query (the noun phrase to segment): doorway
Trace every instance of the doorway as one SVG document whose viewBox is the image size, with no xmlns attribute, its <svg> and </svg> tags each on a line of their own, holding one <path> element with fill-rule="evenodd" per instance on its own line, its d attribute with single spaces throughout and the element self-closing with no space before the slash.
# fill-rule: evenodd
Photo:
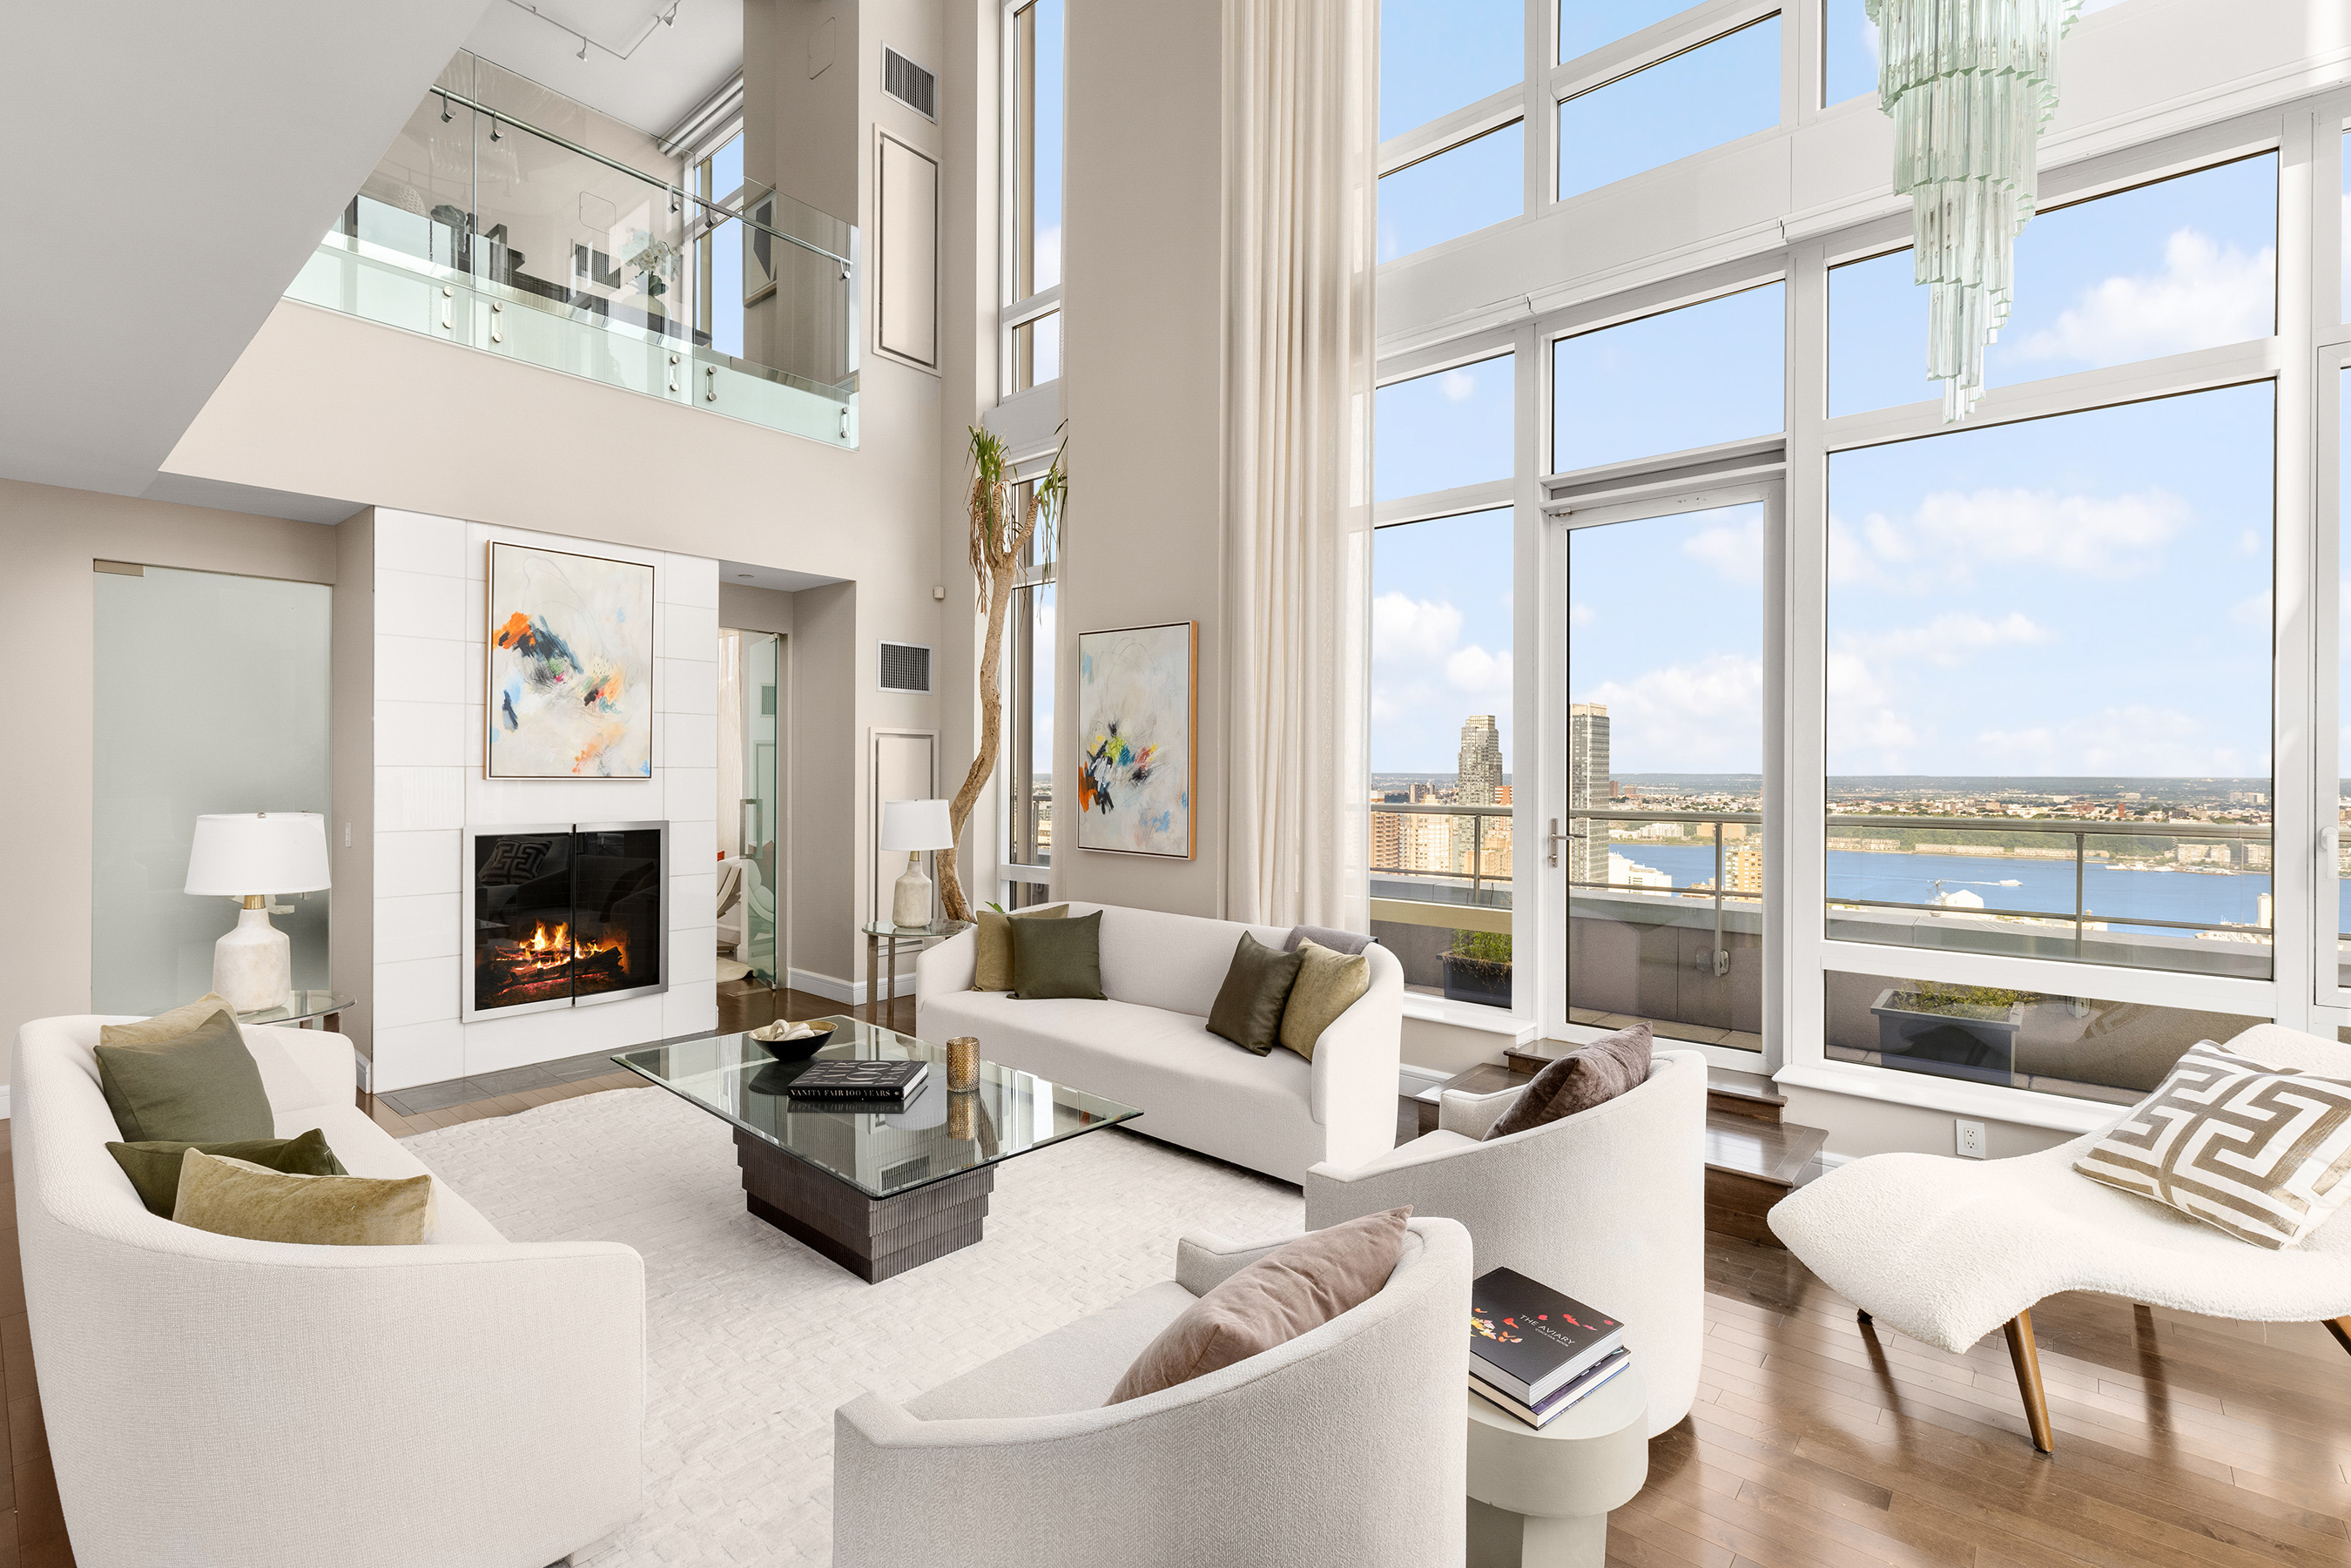
<svg viewBox="0 0 2351 1568">
<path fill-rule="evenodd" d="M 785 985 L 788 972 L 788 862 L 783 778 L 786 639 L 779 633 L 721 628 L 717 791 L 718 862 L 716 937 L 721 993 L 747 985 L 774 990 Z"/>
</svg>

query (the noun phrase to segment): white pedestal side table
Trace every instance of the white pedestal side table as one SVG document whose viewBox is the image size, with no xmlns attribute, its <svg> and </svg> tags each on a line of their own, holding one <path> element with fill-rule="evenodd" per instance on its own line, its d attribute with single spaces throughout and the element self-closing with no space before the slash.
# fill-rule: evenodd
<svg viewBox="0 0 2351 1568">
<path fill-rule="evenodd" d="M 1636 1363 L 1539 1430 L 1465 1391 L 1468 1406 L 1468 1568 L 1604 1568 L 1608 1512 L 1635 1498 L 1646 1482 L 1648 1460 L 1646 1387 Z"/>
</svg>

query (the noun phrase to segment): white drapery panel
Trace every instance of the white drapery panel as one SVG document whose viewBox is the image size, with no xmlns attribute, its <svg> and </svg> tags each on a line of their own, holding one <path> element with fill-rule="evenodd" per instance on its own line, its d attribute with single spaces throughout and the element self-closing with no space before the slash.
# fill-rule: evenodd
<svg viewBox="0 0 2351 1568">
<path fill-rule="evenodd" d="M 1377 49 L 1376 0 L 1227 0 L 1227 526 L 1225 601 L 1229 716 L 1227 916 L 1277 925 L 1302 921 L 1368 931 L 1367 736 Z"/>
</svg>

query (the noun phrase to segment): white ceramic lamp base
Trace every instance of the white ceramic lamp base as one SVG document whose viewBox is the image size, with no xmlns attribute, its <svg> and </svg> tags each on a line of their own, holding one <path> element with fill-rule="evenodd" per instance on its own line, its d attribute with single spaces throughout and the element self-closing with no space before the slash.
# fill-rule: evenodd
<svg viewBox="0 0 2351 1568">
<path fill-rule="evenodd" d="M 895 882 L 892 917 L 894 925 L 904 927 L 925 926 L 931 919 L 933 883 L 921 870 L 918 852 L 910 854 L 908 870 Z"/>
<path fill-rule="evenodd" d="M 289 936 L 272 926 L 266 907 L 248 906 L 241 911 L 236 927 L 215 943 L 212 988 L 240 1013 L 285 1005 L 291 994 L 290 947 Z"/>
</svg>

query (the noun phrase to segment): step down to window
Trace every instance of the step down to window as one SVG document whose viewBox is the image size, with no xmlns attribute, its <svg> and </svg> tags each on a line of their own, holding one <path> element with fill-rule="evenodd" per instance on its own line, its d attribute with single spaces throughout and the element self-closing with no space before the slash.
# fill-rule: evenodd
<svg viewBox="0 0 2351 1568">
<path fill-rule="evenodd" d="M 1828 1134 L 1823 1130 L 1773 1120 L 1767 1123 L 1743 1112 L 1708 1106 L 1706 1129 L 1705 1229 L 1747 1241 L 1779 1246 L 1765 1217 L 1780 1200 L 1823 1172 L 1822 1155 Z"/>
<path fill-rule="evenodd" d="M 1708 1082 L 1708 1108 L 1771 1124 L 1779 1124 L 1787 1100 L 1766 1076 L 1709 1066 Z"/>
</svg>

